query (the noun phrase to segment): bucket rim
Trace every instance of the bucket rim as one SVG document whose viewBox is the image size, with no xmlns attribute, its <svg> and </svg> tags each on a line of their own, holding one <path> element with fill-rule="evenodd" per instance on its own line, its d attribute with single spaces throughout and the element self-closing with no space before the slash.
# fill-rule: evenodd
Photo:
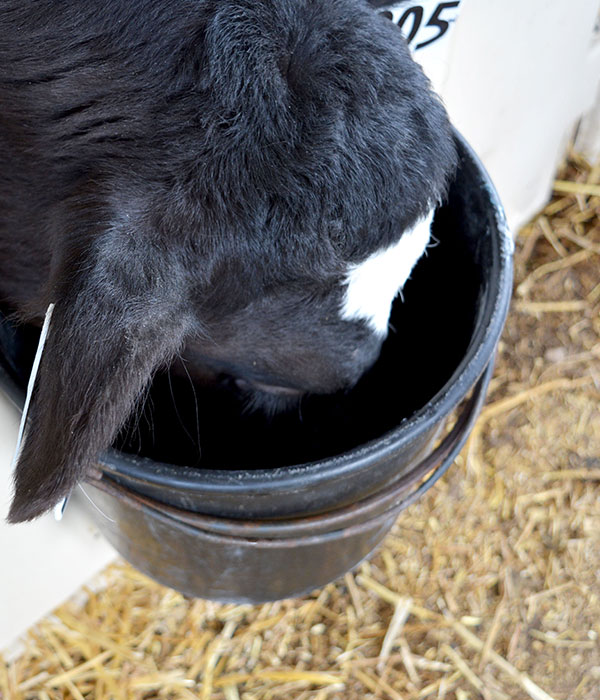
<svg viewBox="0 0 600 700">
<path fill-rule="evenodd" d="M 453 427 L 434 450 L 420 461 L 416 466 L 393 483 L 358 501 L 319 514 L 277 519 L 263 519 L 251 518 L 241 519 L 190 512 L 178 507 L 163 503 L 115 482 L 100 471 L 93 475 L 87 483 L 111 496 L 128 504 L 152 517 L 156 514 L 203 533 L 245 541 L 272 540 L 282 542 L 315 542 L 317 538 L 327 533 L 343 531 L 345 535 L 355 533 L 397 516 L 399 512 L 415 501 L 446 472 L 464 445 L 480 412 L 493 371 L 494 362 L 490 361 L 469 398 L 465 400 L 462 410 Z"/>
</svg>

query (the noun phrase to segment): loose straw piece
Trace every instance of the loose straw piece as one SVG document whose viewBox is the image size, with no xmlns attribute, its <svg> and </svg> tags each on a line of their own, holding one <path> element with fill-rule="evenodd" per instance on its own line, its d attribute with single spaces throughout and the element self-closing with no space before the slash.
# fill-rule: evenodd
<svg viewBox="0 0 600 700">
<path fill-rule="evenodd" d="M 179 671 L 172 671 L 170 672 L 157 672 L 137 677 L 130 682 L 130 687 L 137 690 L 158 690 L 168 688 L 191 687 L 195 687 L 196 683 L 194 680 L 185 678 L 183 672 Z"/>
<path fill-rule="evenodd" d="M 73 681 L 82 675 L 88 670 L 94 667 L 102 664 L 109 658 L 115 654 L 112 650 L 108 650 L 69 670 L 62 674 L 54 676 L 53 678 L 47 681 L 45 685 L 50 688 L 57 687 Z"/>
<path fill-rule="evenodd" d="M 591 251 L 597 254 L 600 254 L 600 244 L 595 243 L 588 239 L 573 233 L 572 231 L 566 230 L 561 230 L 560 235 L 562 238 L 566 238 L 577 244 L 582 249 Z M 596 216 L 596 211 L 594 210 L 591 212 Z"/>
<path fill-rule="evenodd" d="M 70 681 L 66 683 L 67 688 L 72 696 L 75 700 L 85 700 L 85 697 L 83 695 L 75 685 Z"/>
<path fill-rule="evenodd" d="M 378 694 L 382 691 L 393 700 L 404 700 L 404 696 L 402 695 L 390 686 L 382 678 L 373 678 L 364 672 L 357 669 L 355 669 L 352 674 L 370 690 L 376 694 Z"/>
<path fill-rule="evenodd" d="M 377 594 L 381 598 L 387 602 L 395 605 L 403 600 L 402 596 L 390 590 L 381 584 L 364 574 L 362 574 L 357 576 L 357 581 L 359 584 Z"/>
<path fill-rule="evenodd" d="M 86 638 L 93 641 L 106 650 L 111 650 L 118 654 L 135 662 L 139 662 L 143 657 L 141 653 L 135 650 L 130 649 L 113 641 L 110 637 L 97 630 L 93 630 L 81 623 L 70 613 L 63 609 L 56 612 L 57 617 L 68 627 L 80 633 Z"/>
<path fill-rule="evenodd" d="M 357 577 L 358 583 L 374 592 L 381 598 L 394 605 L 398 602 L 402 601 L 403 597 L 398 594 L 391 591 L 387 588 L 366 575 L 362 574 Z M 410 613 L 422 619 L 443 619 L 440 615 L 420 606 L 411 603 Z"/>
<path fill-rule="evenodd" d="M 407 641 L 402 636 L 400 639 L 401 658 L 410 679 L 415 685 L 421 684 L 421 679 L 416 669 L 415 661 Z"/>
<path fill-rule="evenodd" d="M 360 598 L 360 594 L 356 585 L 353 574 L 349 572 L 345 575 L 344 580 L 347 587 L 353 603 L 354 607 L 356 613 L 359 618 L 363 616 L 364 612 L 362 604 Z"/>
<path fill-rule="evenodd" d="M 34 676 L 20 683 L 17 689 L 19 692 L 23 692 L 37 685 L 46 681 L 51 675 L 46 671 L 42 671 Z M 0 698 L 2 697 L 2 693 L 0 693 Z M 0 688 L 1 691 L 1 685 Z"/>
<path fill-rule="evenodd" d="M 540 216 L 538 219 L 538 223 L 545 237 L 552 246 L 559 256 L 563 258 L 567 256 L 568 252 L 562 244 L 553 230 L 546 216 Z"/>
<path fill-rule="evenodd" d="M 547 313 L 573 313 L 582 311 L 589 308 L 589 303 L 585 300 L 575 300 L 571 301 L 560 301 L 538 302 L 520 301 L 515 303 L 515 309 L 521 312 L 534 314 Z"/>
<path fill-rule="evenodd" d="M 379 657 L 378 670 L 381 673 L 394 645 L 395 641 L 400 634 L 410 614 L 413 600 L 408 598 L 402 598 L 396 602 L 394 612 L 383 641 Z"/>
<path fill-rule="evenodd" d="M 62 665 L 68 669 L 74 668 L 75 664 L 69 654 L 48 624 L 43 624 L 41 627 L 41 632 L 60 660 Z"/>
<path fill-rule="evenodd" d="M 555 272 L 574 266 L 587 260 L 595 254 L 595 250 L 584 249 L 567 257 L 539 266 L 518 285 L 516 291 L 519 296 L 525 296 L 530 290 L 534 283 L 550 273 Z"/>
<path fill-rule="evenodd" d="M 550 216 L 554 216 L 562 212 L 566 209 L 571 206 L 573 202 L 572 197 L 568 196 L 564 196 L 560 198 L 553 201 L 545 207 L 543 211 L 545 215 Z"/>
<path fill-rule="evenodd" d="M 497 635 L 501 628 L 502 624 L 502 618 L 505 608 L 505 599 L 503 598 L 496 609 L 492 623 L 481 653 L 479 664 L 479 672 L 483 671 L 488 659 L 490 652 L 493 648 Z"/>
<path fill-rule="evenodd" d="M 238 623 L 234 620 L 228 620 L 221 633 L 210 645 L 206 653 L 206 658 L 202 680 L 202 700 L 209 700 L 213 689 L 213 678 L 217 664 L 227 641 L 233 636 Z"/>
<path fill-rule="evenodd" d="M 593 649 L 597 647 L 597 642 L 590 640 L 575 640 L 556 638 L 535 629 L 529 630 L 529 634 L 536 639 L 552 646 L 559 648 L 568 648 Z"/>
<path fill-rule="evenodd" d="M 447 644 L 441 644 L 441 650 L 453 663 L 465 678 L 478 692 L 483 693 L 485 686 L 483 682 L 472 670 L 461 656 Z"/>
<path fill-rule="evenodd" d="M 212 687 L 219 688 L 230 685 L 246 683 L 254 681 L 267 680 L 277 682 L 303 682 L 315 685 L 343 685 L 346 681 L 345 677 L 323 672 L 295 670 L 273 671 L 265 670 L 247 674 L 243 673 L 235 674 L 230 674 L 216 678 L 212 683 Z"/>
<path fill-rule="evenodd" d="M 555 180 L 553 187 L 554 191 L 561 193 L 586 195 L 591 196 L 600 196 L 600 185 L 560 180 Z"/>
<path fill-rule="evenodd" d="M 591 304 L 595 303 L 599 298 L 600 300 L 600 283 L 587 295 L 587 299 L 590 304 Z"/>
<path fill-rule="evenodd" d="M 556 595 L 572 588 L 580 589 L 580 586 L 574 581 L 570 581 L 554 587 L 550 589 L 546 589 L 530 595 L 525 599 L 525 603 L 529 605 L 533 602 L 538 601 L 541 599 Z"/>
<path fill-rule="evenodd" d="M 538 398 L 542 395 L 556 390 L 581 388 L 595 382 L 593 376 L 585 376 L 577 379 L 559 378 L 531 388 L 517 394 L 498 401 L 489 405 L 483 409 L 478 420 L 482 422 L 514 408 L 528 400 Z"/>
<path fill-rule="evenodd" d="M 223 687 L 223 691 L 227 700 L 240 700 L 239 692 L 236 685 L 228 685 Z"/>
<path fill-rule="evenodd" d="M 591 480 L 593 481 L 600 480 L 600 469 L 566 469 L 564 470 L 560 470 L 548 472 L 542 475 L 543 480 L 547 481 L 558 480 Z"/>
<path fill-rule="evenodd" d="M 436 692 L 443 685 L 445 685 L 446 691 L 449 691 L 462 675 L 460 671 L 455 671 L 453 674 L 447 677 L 445 676 L 430 684 L 418 692 L 416 696 L 419 700 L 426 698 Z"/>
</svg>

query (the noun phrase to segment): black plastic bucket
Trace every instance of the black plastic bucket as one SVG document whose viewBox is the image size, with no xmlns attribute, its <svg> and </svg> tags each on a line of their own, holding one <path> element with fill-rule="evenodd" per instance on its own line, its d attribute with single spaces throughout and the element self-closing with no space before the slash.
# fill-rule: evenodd
<svg viewBox="0 0 600 700">
<path fill-rule="evenodd" d="M 156 580 L 190 595 L 218 600 L 255 603 L 298 595 L 336 579 L 369 555 L 390 529 L 399 511 L 414 501 L 446 471 L 464 443 L 482 405 L 492 370 L 494 353 L 505 319 L 512 288 L 512 244 L 498 197 L 482 165 L 462 138 L 456 135 L 461 163 L 447 203 L 436 215 L 434 234 L 439 243 L 417 267 L 405 289 L 405 304 L 398 298 L 393 307 L 391 332 L 376 366 L 349 395 L 312 398 L 302 419 L 286 418 L 269 422 L 210 403 L 216 397 L 206 396 L 207 413 L 200 415 L 200 425 L 211 425 L 207 457 L 196 467 L 185 466 L 188 452 L 181 448 L 199 411 L 182 397 L 176 409 L 154 416 L 153 441 L 137 436 L 143 456 L 133 454 L 135 443 L 125 430 L 118 447 L 106 453 L 84 489 L 95 505 L 88 508 L 99 529 L 126 559 Z M 22 401 L 35 335 L 34 329 L 15 329 L 4 321 L 0 329 L 0 381 L 16 401 Z M 156 377 L 158 405 L 165 405 L 165 378 Z M 453 429 L 439 441 L 450 417 L 456 418 Z M 166 413 L 184 429 L 179 437 Z M 168 391 L 174 395 L 170 377 Z"/>
</svg>

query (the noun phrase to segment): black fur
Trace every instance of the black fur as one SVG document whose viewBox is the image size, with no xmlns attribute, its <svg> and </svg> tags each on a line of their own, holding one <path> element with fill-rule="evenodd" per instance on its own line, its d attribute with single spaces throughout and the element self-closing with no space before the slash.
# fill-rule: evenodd
<svg viewBox="0 0 600 700">
<path fill-rule="evenodd" d="M 191 368 L 225 371 L 251 383 L 274 384 L 302 391 L 325 392 L 351 385 L 378 355 L 380 342 L 363 324 L 340 320 L 341 284 L 347 265 L 392 242 L 444 195 L 456 159 L 447 116 L 394 25 L 357 0 L 4 0 L 0 1 L 0 301 L 22 319 L 40 321 L 50 301 L 56 307 L 29 417 L 27 437 L 16 470 L 11 523 L 37 517 L 66 495 L 111 442 L 157 369 L 181 353 Z"/>
</svg>

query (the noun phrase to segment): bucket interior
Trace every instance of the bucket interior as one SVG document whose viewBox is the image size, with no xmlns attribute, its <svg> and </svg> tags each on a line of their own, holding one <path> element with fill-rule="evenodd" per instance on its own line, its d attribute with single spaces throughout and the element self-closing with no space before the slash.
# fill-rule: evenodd
<svg viewBox="0 0 600 700">
<path fill-rule="evenodd" d="M 439 242 L 419 263 L 404 290 L 404 300 L 397 298 L 393 307 L 390 332 L 378 361 L 351 391 L 324 396 L 306 396 L 295 410 L 273 417 L 246 409 L 244 401 L 233 389 L 194 387 L 185 379 L 165 371 L 156 376 L 145 403 L 121 433 L 116 446 L 123 451 L 145 456 L 167 464 L 195 466 L 205 469 L 262 469 L 312 462 L 337 455 L 373 440 L 396 427 L 422 407 L 448 382 L 465 354 L 474 332 L 482 290 L 484 262 L 479 242 L 469 234 L 460 212 L 451 204 L 438 211 L 433 234 Z M 476 226 L 479 237 L 482 228 Z"/>
</svg>

